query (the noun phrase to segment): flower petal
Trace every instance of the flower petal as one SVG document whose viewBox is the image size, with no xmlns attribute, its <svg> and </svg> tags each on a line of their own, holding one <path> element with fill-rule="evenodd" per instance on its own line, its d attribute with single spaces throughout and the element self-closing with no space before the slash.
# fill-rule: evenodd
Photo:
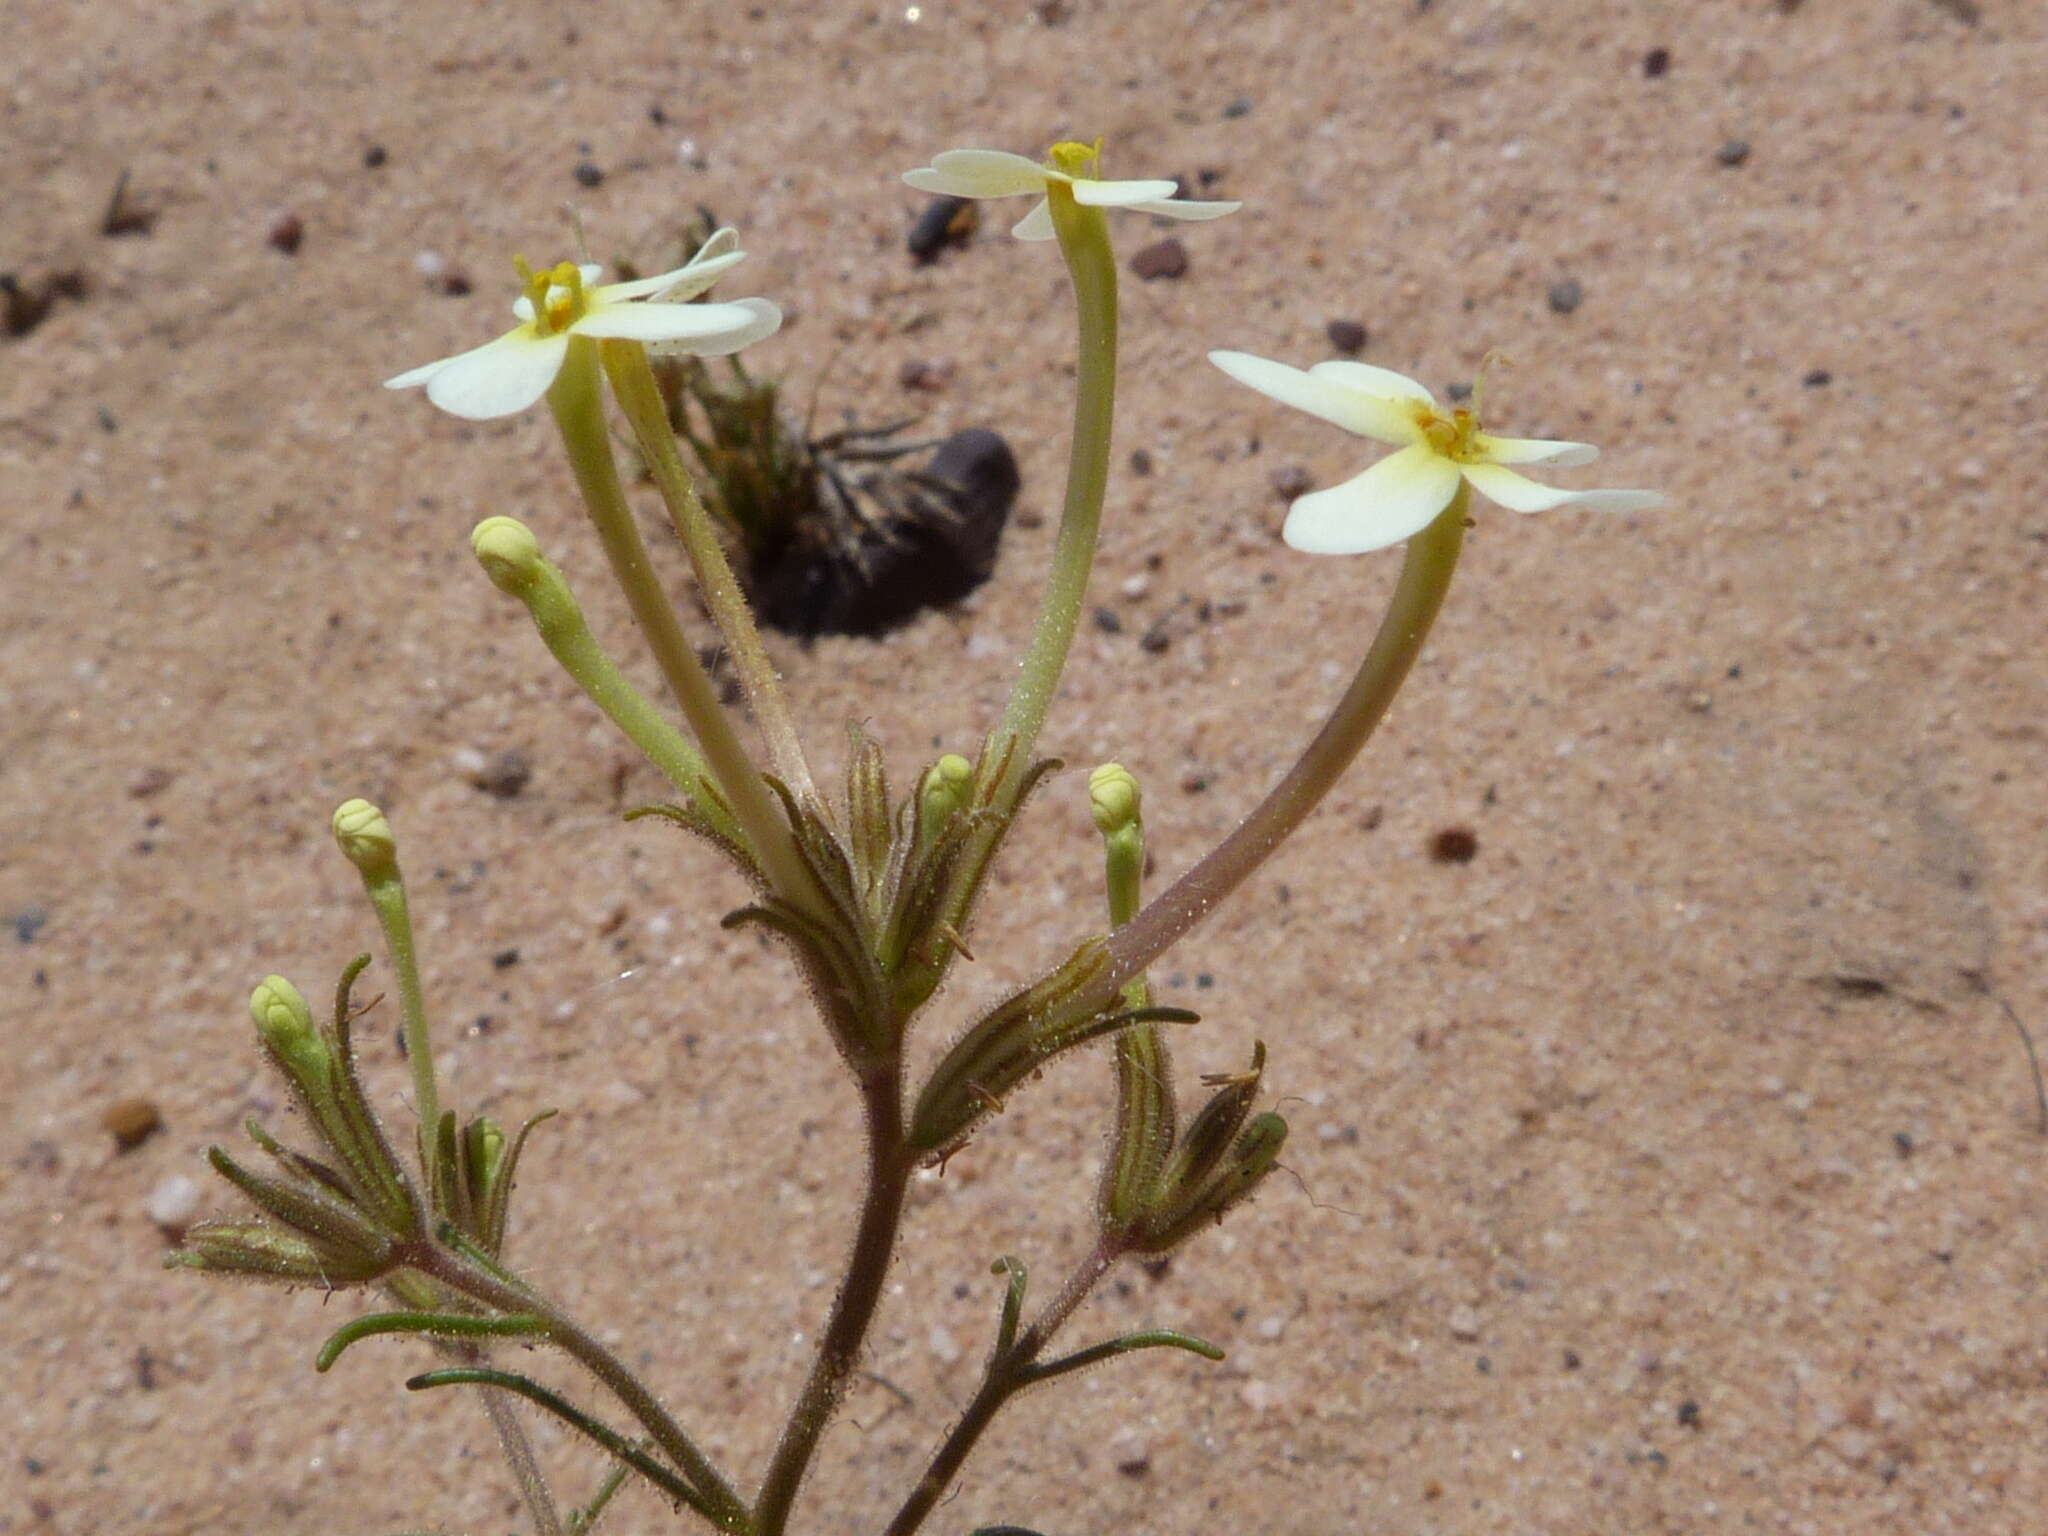
<svg viewBox="0 0 2048 1536">
<path fill-rule="evenodd" d="M 722 274 L 745 259 L 745 253 L 735 248 L 707 257 L 702 250 L 684 267 L 656 276 L 603 286 L 592 294 L 593 302 L 604 303 L 620 302 L 652 297 L 655 302 L 682 303 L 694 298 L 709 289 Z"/>
<path fill-rule="evenodd" d="M 707 309 L 745 312 L 745 321 L 735 320 L 720 331 L 688 340 L 658 341 L 651 343 L 651 350 L 658 355 L 684 353 L 705 357 L 730 355 L 775 333 L 782 323 L 782 313 L 773 302 L 759 298 L 746 298 L 722 304 L 682 306 L 700 313 Z"/>
<path fill-rule="evenodd" d="M 1283 528 L 1283 540 L 1293 548 L 1318 555 L 1364 553 L 1399 543 L 1425 528 L 1450 502 L 1458 487 L 1459 467 L 1420 442 L 1381 460 L 1348 482 L 1298 498 L 1291 506 Z"/>
<path fill-rule="evenodd" d="M 1076 202 L 1084 206 L 1111 208 L 1132 207 L 1142 203 L 1157 203 L 1171 199 L 1178 191 L 1178 182 L 1157 179 L 1117 181 L 1077 179 L 1071 183 Z"/>
<path fill-rule="evenodd" d="M 1022 156 L 1000 151 L 982 150 L 952 150 L 934 155 L 931 167 L 906 172 L 902 179 L 913 188 L 933 194 L 975 198 L 994 198 L 1042 191 L 1048 180 L 1068 178 Z"/>
<path fill-rule="evenodd" d="M 456 359 L 443 358 L 409 370 L 384 381 L 383 387 L 391 390 L 421 386 Z"/>
<path fill-rule="evenodd" d="M 522 326 L 483 346 L 444 361 L 425 381 L 429 400 L 439 408 L 464 419 L 483 420 L 514 414 L 535 403 L 545 394 L 558 373 L 569 342 L 566 333 L 543 337 Z"/>
<path fill-rule="evenodd" d="M 1503 507 L 1519 512 L 1534 513 L 1572 504 L 1596 511 L 1623 512 L 1645 509 L 1661 504 L 1664 498 L 1659 492 L 1640 490 L 1565 490 L 1544 486 L 1508 469 L 1490 464 L 1467 464 L 1461 470 L 1474 488 Z"/>
<path fill-rule="evenodd" d="M 1389 399 L 1412 399 L 1434 406 L 1434 397 L 1426 387 L 1417 381 L 1392 370 L 1356 361 L 1337 359 L 1313 365 L 1309 371 L 1315 377 L 1334 381 L 1367 394 Z"/>
<path fill-rule="evenodd" d="M 1221 217 L 1237 210 L 1243 205 L 1237 201 L 1196 201 L 1172 199 L 1127 204 L 1138 212 L 1188 221 L 1204 221 Z"/>
<path fill-rule="evenodd" d="M 1050 213 L 1049 200 L 1042 198 L 1013 229 L 1012 233 L 1015 238 L 1026 241 L 1048 241 L 1058 238 Z"/>
<path fill-rule="evenodd" d="M 641 302 L 595 306 L 570 328 L 573 334 L 608 339 L 625 339 L 650 343 L 676 341 L 690 344 L 685 349 L 695 353 L 698 341 L 723 338 L 728 332 L 753 332 L 759 324 L 758 312 L 743 302 L 695 304 Z"/>
<path fill-rule="evenodd" d="M 1593 461 L 1598 455 L 1598 449 L 1590 444 L 1558 440 L 1502 438 L 1482 433 L 1475 436 L 1474 445 L 1482 462 L 1498 465 L 1545 464 L 1563 467 L 1580 465 Z"/>
<path fill-rule="evenodd" d="M 1352 388 L 1321 372 L 1304 370 L 1236 351 L 1211 351 L 1208 359 L 1237 381 L 1287 405 L 1306 411 L 1356 434 L 1402 448 L 1418 441 L 1419 429 L 1411 414 L 1396 402 Z"/>
</svg>

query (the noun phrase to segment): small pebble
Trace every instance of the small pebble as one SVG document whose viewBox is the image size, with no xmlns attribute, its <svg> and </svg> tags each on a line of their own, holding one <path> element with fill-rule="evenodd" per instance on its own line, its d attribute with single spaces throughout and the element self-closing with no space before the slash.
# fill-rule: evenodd
<svg viewBox="0 0 2048 1536">
<path fill-rule="evenodd" d="M 507 969 L 517 964 L 521 958 L 519 948 L 513 947 L 496 952 L 492 958 L 493 969 L 502 970 Z"/>
<path fill-rule="evenodd" d="M 142 1097 L 129 1097 L 117 1101 L 106 1109 L 102 1116 L 102 1126 L 113 1136 L 118 1151 L 127 1152 L 139 1147 L 162 1128 L 163 1122 L 158 1106 L 150 1099 Z"/>
<path fill-rule="evenodd" d="M 1368 329 L 1358 321 L 1340 318 L 1326 321 L 1325 333 L 1330 345 L 1339 352 L 1348 355 L 1356 355 L 1364 348 L 1368 340 Z"/>
<path fill-rule="evenodd" d="M 1832 381 L 1832 374 L 1828 369 L 1816 368 L 1807 372 L 1802 379 L 1803 386 L 1809 388 L 1820 388 L 1828 386 Z"/>
<path fill-rule="evenodd" d="M 1750 155 L 1751 147 L 1747 141 L 1737 138 L 1732 138 L 1723 142 L 1716 152 L 1716 159 L 1721 165 L 1729 167 L 1740 166 Z"/>
<path fill-rule="evenodd" d="M 951 381 L 955 371 L 955 364 L 950 360 L 926 359 L 912 359 L 906 361 L 899 370 L 898 383 L 903 388 L 930 393 L 943 391 Z"/>
<path fill-rule="evenodd" d="M 17 941 L 25 945 L 33 943 L 48 921 L 47 909 L 39 905 L 33 905 L 15 914 L 13 920 Z"/>
<path fill-rule="evenodd" d="M 1481 1331 L 1477 1313 L 1471 1306 L 1460 1304 L 1452 1309 L 1447 1320 L 1449 1329 L 1453 1336 L 1462 1340 L 1476 1339 Z"/>
<path fill-rule="evenodd" d="M 473 749 L 464 749 L 455 754 L 457 766 L 472 785 L 502 799 L 514 798 L 524 791 L 531 781 L 532 769 L 528 760 L 518 750 L 508 749 L 488 758 Z"/>
<path fill-rule="evenodd" d="M 285 255 L 295 255 L 300 249 L 304 236 L 304 223 L 296 213 L 287 212 L 279 215 L 272 221 L 266 235 L 266 243 L 273 249 Z"/>
<path fill-rule="evenodd" d="M 150 765 L 138 771 L 128 782 L 127 793 L 131 798 L 140 799 L 150 798 L 168 788 L 175 778 L 174 771 L 160 765 Z"/>
<path fill-rule="evenodd" d="M 1276 495 L 1281 499 L 1290 501 L 1307 493 L 1315 484 L 1314 476 L 1303 466 L 1298 464 L 1289 464 L 1277 468 L 1270 473 L 1269 480 Z"/>
<path fill-rule="evenodd" d="M 1224 107 L 1222 115 L 1226 119 L 1236 119 L 1246 116 L 1251 112 L 1253 105 L 1251 98 L 1240 94 Z"/>
<path fill-rule="evenodd" d="M 1129 468 L 1133 476 L 1141 478 L 1149 476 L 1153 472 L 1154 462 L 1151 454 L 1145 448 L 1133 449 L 1129 459 Z"/>
<path fill-rule="evenodd" d="M 1151 1465 L 1149 1447 L 1143 1439 L 1133 1432 L 1127 1429 L 1118 1433 L 1111 1443 L 1111 1459 L 1118 1472 L 1126 1477 L 1141 1478 L 1149 1471 Z"/>
<path fill-rule="evenodd" d="M 1575 279 L 1565 279 L 1550 285 L 1547 295 L 1548 305 L 1553 312 L 1560 314 L 1571 314 L 1583 303 L 1584 292 L 1582 285 Z"/>
<path fill-rule="evenodd" d="M 1119 634 L 1123 628 L 1122 620 L 1113 610 L 1100 606 L 1093 608 L 1092 618 L 1097 629 L 1108 634 Z"/>
<path fill-rule="evenodd" d="M 1148 595 L 1151 588 L 1150 578 L 1143 574 L 1134 574 L 1123 581 L 1119 588 L 1121 595 L 1127 599 L 1135 601 L 1143 598 Z"/>
<path fill-rule="evenodd" d="M 143 1208 L 149 1220 L 168 1234 L 179 1236 L 190 1226 L 200 1207 L 202 1192 L 198 1182 L 184 1173 L 171 1174 L 155 1186 L 145 1198 Z"/>
<path fill-rule="evenodd" d="M 1676 1416 L 1679 1426 L 1698 1429 L 1701 1423 L 1701 1409 L 1697 1401 L 1688 1399 L 1678 1405 Z"/>
<path fill-rule="evenodd" d="M 1187 272 L 1188 258 L 1185 246 L 1177 237 L 1167 237 L 1141 249 L 1130 259 L 1130 270 L 1142 280 L 1178 279 Z"/>
<path fill-rule="evenodd" d="M 962 1348 L 954 1334 L 942 1325 L 933 1325 L 928 1336 L 928 1346 L 931 1354 L 943 1364 L 953 1364 L 961 1358 Z"/>
<path fill-rule="evenodd" d="M 1668 48 L 1660 46 L 1651 49 L 1643 56 L 1642 67 L 1645 77 L 1654 79 L 1663 77 L 1668 71 L 1671 61 L 1671 54 Z"/>
<path fill-rule="evenodd" d="M 578 163 L 574 169 L 573 175 L 577 183 L 586 188 L 596 188 L 605 180 L 605 172 L 594 163 L 586 160 Z"/>
<path fill-rule="evenodd" d="M 387 163 L 388 155 L 385 147 L 379 144 L 372 144 L 366 148 L 363 158 L 363 163 L 366 168 L 373 169 L 381 168 Z"/>
<path fill-rule="evenodd" d="M 1430 840 L 1430 855 L 1436 862 L 1448 864 L 1462 864 L 1471 862 L 1478 850 L 1478 840 L 1475 832 L 1467 826 L 1453 826 L 1440 829 Z"/>
<path fill-rule="evenodd" d="M 1140 641 L 1141 648 L 1148 653 L 1157 654 L 1165 652 L 1170 647 L 1171 639 L 1168 615 L 1163 615 L 1146 630 Z"/>
</svg>

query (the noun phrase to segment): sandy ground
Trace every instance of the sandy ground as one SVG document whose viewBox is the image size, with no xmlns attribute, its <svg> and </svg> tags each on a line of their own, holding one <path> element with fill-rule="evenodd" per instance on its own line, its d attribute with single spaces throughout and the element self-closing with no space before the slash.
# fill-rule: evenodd
<svg viewBox="0 0 2048 1536">
<path fill-rule="evenodd" d="M 658 790 L 614 742 L 467 558 L 466 530 L 493 511 L 529 518 L 643 678 L 541 413 L 474 428 L 376 383 L 501 326 L 513 253 L 555 260 L 573 199 L 597 253 L 648 256 L 700 202 L 741 226 L 753 258 L 724 292 L 777 297 L 793 323 L 753 356 L 839 411 L 997 425 L 1017 443 L 1027 486 L 994 584 L 889 640 L 776 646 L 822 758 L 860 715 L 903 773 L 986 725 L 1027 628 L 1057 509 L 1073 337 L 1057 259 L 1001 232 L 922 270 L 901 247 L 918 199 L 894 179 L 937 149 L 1107 135 L 1111 174 L 1215 174 L 1242 215 L 1184 229 L 1186 275 L 1128 287 L 1116 478 L 1095 597 L 1122 629 L 1085 628 L 1045 745 L 1080 767 L 1116 755 L 1147 780 L 1161 873 L 1181 868 L 1255 803 L 1354 664 L 1397 559 L 1312 560 L 1279 545 L 1274 472 L 1353 473 L 1360 444 L 1240 389 L 1198 360 L 1218 344 L 1308 364 L 1333 318 L 1367 326 L 1366 357 L 1444 387 L 1504 348 L 1488 414 L 1505 430 L 1597 440 L 1608 456 L 1576 482 L 1663 487 L 1672 504 L 1637 518 L 1481 514 L 1458 590 L 1413 688 L 1311 830 L 1159 973 L 1165 998 L 1203 1009 L 1183 1071 L 1227 1069 L 1268 1040 L 1293 1173 L 1155 1280 L 1134 1271 L 1081 1315 L 1075 1336 L 1182 1325 L 1228 1347 L 1224 1365 L 1154 1355 L 1030 1399 L 1002 1423 L 930 1530 L 1012 1521 L 1049 1533 L 2040 1532 L 2048 1495 L 2042 1135 L 2016 1017 L 2048 1027 L 2042 621 L 2048 14 L 2032 0 L 1674 5 L 1565 0 L 1356 5 L 853 5 L 25 4 L 7 10 L 0 264 L 25 286 L 76 269 L 87 290 L 0 347 L 0 910 L 2 1533 L 506 1532 L 519 1518 L 473 1403 L 400 1390 L 420 1351 L 377 1340 L 316 1378 L 310 1354 L 353 1303 L 166 1275 L 146 1199 L 254 1113 L 290 1124 L 256 1062 L 241 999 L 272 968 L 319 995 L 374 930 L 323 828 L 346 795 L 381 799 L 402 833 L 454 1096 L 506 1118 L 554 1104 L 521 1187 L 513 1257 L 617 1340 L 744 1485 L 757 1476 L 829 1299 L 853 1199 L 854 1105 L 775 952 L 715 927 L 742 889 L 701 850 L 615 814 Z M 1084 1248 L 1109 1080 L 1099 1054 L 1057 1069 L 920 1197 L 873 1356 L 798 1522 L 807 1536 L 870 1533 L 975 1384 L 1007 1251 L 1054 1277 Z M 1026 826 L 927 1044 L 1097 922 L 1093 837 L 1071 772 Z M 514 748 L 535 771 L 515 800 L 472 788 L 455 756 Z M 163 1131 L 119 1154 L 101 1117 L 130 1095 L 159 1106 Z M 596 1458 L 540 1429 L 565 1498 L 591 1485 Z M 402 1124 L 402 1072 L 386 1027 L 369 1050 L 379 1093 Z M 150 231 L 98 233 L 123 168 Z M 1477 833 L 1471 863 L 1433 862 L 1431 836 L 1455 824 Z M 680 1529 L 636 1492 L 611 1529 Z M 899 387 L 913 360 L 954 365 L 937 395 Z M 475 282 L 452 298 L 419 275 L 423 251 Z M 1123 255 L 1162 233 L 1122 221 Z"/>
</svg>

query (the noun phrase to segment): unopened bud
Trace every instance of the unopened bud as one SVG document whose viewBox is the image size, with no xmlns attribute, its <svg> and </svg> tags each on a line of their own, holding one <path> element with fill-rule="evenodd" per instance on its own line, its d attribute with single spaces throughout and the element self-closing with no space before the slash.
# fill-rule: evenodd
<svg viewBox="0 0 2048 1536">
<path fill-rule="evenodd" d="M 329 1046 L 319 1030 L 301 993 L 287 978 L 272 974 L 254 989 L 249 1004 L 251 1016 L 264 1043 L 301 1091 L 314 1096 L 331 1086 L 333 1062 Z"/>
<path fill-rule="evenodd" d="M 396 842 L 388 821 L 381 810 L 366 800 L 357 797 L 346 802 L 335 810 L 332 824 L 334 836 L 343 854 L 367 880 L 396 873 Z"/>
<path fill-rule="evenodd" d="M 919 839 L 928 845 L 967 801 L 974 775 L 973 765 L 963 756 L 949 753 L 942 756 L 925 772 L 919 791 Z"/>
<path fill-rule="evenodd" d="M 494 516 L 479 523 L 472 533 L 472 548 L 475 556 L 494 585 L 510 595 L 521 596 L 542 573 L 545 563 L 538 541 L 527 526 L 508 516 Z"/>
<path fill-rule="evenodd" d="M 1135 777 L 1118 763 L 1106 763 L 1092 771 L 1088 785 L 1092 816 L 1100 832 L 1106 837 L 1111 837 L 1138 822 L 1140 813 L 1140 791 Z"/>
</svg>

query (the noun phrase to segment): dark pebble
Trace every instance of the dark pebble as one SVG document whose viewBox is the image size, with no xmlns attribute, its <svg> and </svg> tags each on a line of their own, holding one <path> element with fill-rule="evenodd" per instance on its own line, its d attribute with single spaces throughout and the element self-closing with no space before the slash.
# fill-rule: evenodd
<svg viewBox="0 0 2048 1536">
<path fill-rule="evenodd" d="M 1149 476 L 1153 471 L 1154 465 L 1152 457 L 1148 450 L 1141 448 L 1132 450 L 1129 460 L 1129 469 L 1134 476 L 1141 478 Z"/>
<path fill-rule="evenodd" d="M 1106 607 L 1098 606 L 1093 609 L 1092 619 L 1097 629 L 1106 634 L 1117 634 L 1122 632 L 1123 626 L 1121 618 L 1112 610 Z"/>
<path fill-rule="evenodd" d="M 1671 62 L 1671 54 L 1668 48 L 1660 46 L 1649 50 L 1643 57 L 1642 67 L 1645 77 L 1652 79 L 1660 78 L 1667 73 Z"/>
<path fill-rule="evenodd" d="M 1806 388 L 1820 388 L 1828 386 L 1832 381 L 1832 374 L 1828 369 L 1817 368 L 1809 371 L 1803 376 L 1802 383 Z"/>
<path fill-rule="evenodd" d="M 1365 347 L 1369 333 L 1364 325 L 1354 320 L 1344 319 L 1332 319 L 1326 323 L 1325 334 L 1331 346 L 1340 353 L 1355 355 Z"/>
<path fill-rule="evenodd" d="M 1475 831 L 1462 825 L 1442 828 L 1432 836 L 1429 847 L 1430 855 L 1437 863 L 1462 864 L 1471 862 L 1478 850 L 1478 841 Z"/>
<path fill-rule="evenodd" d="M 493 969 L 503 970 L 517 964 L 520 958 L 520 951 L 514 947 L 502 950 L 494 954 L 492 958 Z"/>
<path fill-rule="evenodd" d="M 301 247 L 304 236 L 304 222 L 294 213 L 283 213 L 273 220 L 266 234 L 266 244 L 285 255 L 295 255 Z"/>
<path fill-rule="evenodd" d="M 1187 272 L 1188 260 L 1186 248 L 1178 238 L 1168 237 L 1137 251 L 1130 261 L 1130 270 L 1142 280 L 1178 279 Z"/>
<path fill-rule="evenodd" d="M 388 162 L 388 155 L 385 147 L 380 144 L 372 144 L 366 148 L 363 157 L 363 163 L 366 168 L 375 169 L 383 167 Z"/>
<path fill-rule="evenodd" d="M 1314 476 L 1304 466 L 1297 464 L 1289 464 L 1280 467 L 1271 472 L 1269 479 L 1275 493 L 1281 499 L 1290 501 L 1305 494 L 1315 486 Z"/>
<path fill-rule="evenodd" d="M 105 1110 L 101 1118 L 102 1125 L 113 1137 L 118 1150 L 126 1152 L 138 1147 L 163 1128 L 163 1120 L 157 1105 L 147 1098 L 133 1097 L 119 1100 Z"/>
<path fill-rule="evenodd" d="M 1894 1132 L 1893 1141 L 1894 1147 L 1901 1158 L 1910 1157 L 1915 1149 L 1915 1139 L 1910 1132 L 1904 1131 Z"/>
<path fill-rule="evenodd" d="M 1146 630 L 1140 641 L 1141 648 L 1146 652 L 1156 654 L 1165 652 L 1170 647 L 1171 639 L 1168 616 L 1163 615 Z"/>
<path fill-rule="evenodd" d="M 174 771 L 160 765 L 152 765 L 144 768 L 131 778 L 127 786 L 127 792 L 131 798 L 140 799 L 150 798 L 168 788 L 175 778 Z"/>
<path fill-rule="evenodd" d="M 1446 392 L 1449 398 L 1455 403 L 1463 403 L 1471 399 L 1473 391 L 1473 385 L 1467 381 L 1454 381 L 1447 384 Z"/>
<path fill-rule="evenodd" d="M 473 288 L 473 282 L 465 269 L 451 265 L 439 277 L 436 285 L 443 296 L 460 297 L 470 294 Z"/>
<path fill-rule="evenodd" d="M 970 242 L 978 226 L 978 205 L 969 199 L 946 196 L 933 197 L 911 226 L 906 239 L 907 250 L 921 265 L 935 262 L 948 246 L 964 246 Z"/>
<path fill-rule="evenodd" d="M 1547 294 L 1547 302 L 1552 311 L 1559 314 L 1571 314 L 1583 303 L 1584 291 L 1582 286 L 1576 279 L 1565 279 L 1550 285 Z"/>
<path fill-rule="evenodd" d="M 19 911 L 14 917 L 13 922 L 18 941 L 24 945 L 33 943 L 49 919 L 47 910 L 38 904 Z"/>
<path fill-rule="evenodd" d="M 906 361 L 899 370 L 898 380 L 900 387 L 934 394 L 945 389 L 953 377 L 955 365 L 949 360 L 913 359 Z"/>
<path fill-rule="evenodd" d="M 1701 1423 L 1701 1408 L 1697 1401 L 1688 1399 L 1681 1402 L 1678 1407 L 1676 1417 L 1679 1425 L 1690 1428 L 1699 1428 Z"/>
<path fill-rule="evenodd" d="M 509 799 L 520 795 L 532 780 L 532 769 L 528 760 L 518 750 L 506 750 L 498 754 L 476 773 L 472 782 L 479 788 L 498 798 Z"/>
<path fill-rule="evenodd" d="M 1752 146 L 1745 140 L 1732 138 L 1723 142 L 1716 152 L 1716 159 L 1722 166 L 1733 167 L 1741 165 L 1749 156 Z"/>
<path fill-rule="evenodd" d="M 604 171 L 593 162 L 584 161 L 577 164 L 573 172 L 574 178 L 580 186 L 594 188 L 600 185 L 605 177 Z"/>
<path fill-rule="evenodd" d="M 1249 96 L 1240 95 L 1232 100 L 1224 107 L 1222 115 L 1226 119 L 1242 118 L 1251 112 L 1253 104 Z"/>
</svg>

